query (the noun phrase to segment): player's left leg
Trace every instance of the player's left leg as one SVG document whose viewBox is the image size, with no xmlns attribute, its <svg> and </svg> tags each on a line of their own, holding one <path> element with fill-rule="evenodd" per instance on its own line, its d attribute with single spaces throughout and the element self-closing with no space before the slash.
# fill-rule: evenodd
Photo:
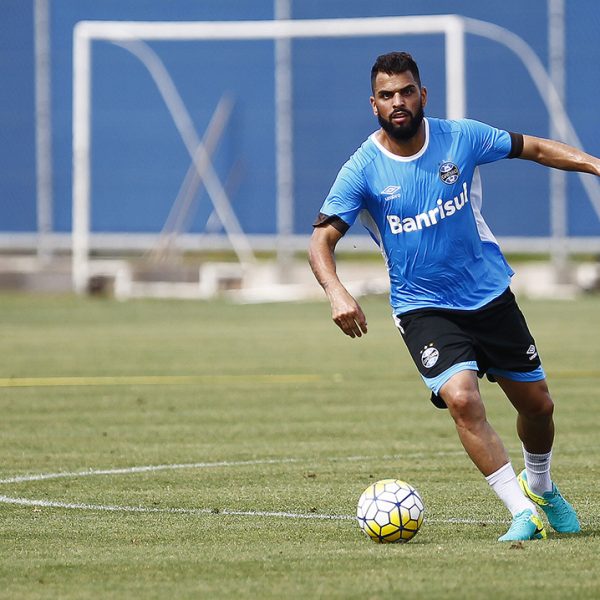
<svg viewBox="0 0 600 600">
<path fill-rule="evenodd" d="M 580 531 L 580 525 L 575 511 L 560 493 L 551 478 L 550 471 L 554 436 L 553 405 L 545 379 L 537 381 L 515 381 L 505 377 L 496 376 L 498 383 L 518 412 L 517 421 L 517 431 L 522 443 L 526 469 L 520 473 L 518 479 L 524 493 L 544 510 L 552 527 L 557 531 L 575 533 Z"/>
<path fill-rule="evenodd" d="M 524 447 L 529 453 L 544 454 L 551 452 L 554 439 L 554 423 L 553 418 L 554 404 L 549 392 L 545 378 L 538 381 L 515 381 L 495 374 L 496 380 L 517 411 L 517 432 Z"/>
</svg>

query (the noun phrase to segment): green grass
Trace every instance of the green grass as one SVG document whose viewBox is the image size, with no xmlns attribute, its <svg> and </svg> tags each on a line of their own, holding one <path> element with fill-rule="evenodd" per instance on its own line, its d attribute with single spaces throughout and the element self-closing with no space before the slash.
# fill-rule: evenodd
<svg viewBox="0 0 600 600">
<path fill-rule="evenodd" d="M 250 306 L 209 303 L 98 300 L 0 295 L 0 384 L 2 480 L 32 474 L 198 463 L 226 464 L 151 471 L 71 476 L 0 484 L 0 496 L 68 504 L 137 508 L 155 512 L 132 512 L 0 503 L 0 597 L 7 598 L 442 598 L 600 598 L 597 557 L 600 552 L 600 485 L 597 440 L 600 417 L 597 400 L 600 379 L 599 298 L 583 298 L 577 302 L 521 302 L 542 354 L 556 406 L 557 432 L 553 475 L 579 510 L 584 532 L 572 537 L 551 533 L 547 541 L 513 545 L 494 541 L 508 527 L 507 513 L 462 451 L 448 414 L 434 408 L 393 324 L 385 298 L 365 299 L 370 334 L 358 341 L 344 337 L 331 322 L 326 303 Z M 226 514 L 230 511 L 301 513 L 307 515 L 352 515 L 359 495 L 370 482 L 387 477 L 404 478 L 420 490 L 426 505 L 426 523 L 410 544 L 380 546 L 368 541 L 352 520 Z M 490 420 L 503 438 L 517 469 L 522 465 L 512 410 L 495 385 L 484 382 L 482 387 Z M 16 387 L 23 378 L 39 378 L 27 387 Z M 155 379 L 190 375 L 197 379 Z"/>
</svg>

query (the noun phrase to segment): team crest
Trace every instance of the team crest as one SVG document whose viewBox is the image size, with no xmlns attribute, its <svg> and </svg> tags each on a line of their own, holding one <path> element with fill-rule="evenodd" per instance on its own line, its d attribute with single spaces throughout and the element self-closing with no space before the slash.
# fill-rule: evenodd
<svg viewBox="0 0 600 600">
<path fill-rule="evenodd" d="M 457 181 L 460 175 L 460 172 L 458 168 L 454 163 L 446 161 L 442 163 L 439 169 L 439 177 L 445 184 L 452 185 Z"/>
<path fill-rule="evenodd" d="M 439 358 L 439 351 L 431 344 L 425 347 L 421 352 L 421 361 L 425 368 L 432 368 L 437 362 Z"/>
</svg>

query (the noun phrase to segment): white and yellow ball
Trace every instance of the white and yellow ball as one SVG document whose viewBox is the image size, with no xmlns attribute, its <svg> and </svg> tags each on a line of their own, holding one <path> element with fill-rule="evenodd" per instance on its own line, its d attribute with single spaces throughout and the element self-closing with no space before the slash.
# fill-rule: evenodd
<svg viewBox="0 0 600 600">
<path fill-rule="evenodd" d="M 421 497 L 415 488 L 403 481 L 392 479 L 385 479 L 372 484 L 363 493 L 358 501 L 357 518 L 361 530 L 374 541 L 380 543 L 388 543 L 395 542 L 400 543 L 407 542 L 413 538 L 419 530 L 423 522 L 424 514 L 424 505 Z"/>
</svg>

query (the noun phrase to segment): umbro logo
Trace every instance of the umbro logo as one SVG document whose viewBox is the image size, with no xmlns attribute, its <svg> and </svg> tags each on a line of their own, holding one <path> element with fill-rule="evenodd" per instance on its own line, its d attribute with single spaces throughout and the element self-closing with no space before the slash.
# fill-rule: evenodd
<svg viewBox="0 0 600 600">
<path fill-rule="evenodd" d="M 383 200 L 389 201 L 400 197 L 401 195 L 400 190 L 401 192 L 401 186 L 389 185 L 379 193 L 384 197 Z"/>
<path fill-rule="evenodd" d="M 529 359 L 530 361 L 535 359 L 538 355 L 538 354 L 534 345 L 530 345 L 527 351 L 527 355 L 529 355 Z"/>
</svg>

